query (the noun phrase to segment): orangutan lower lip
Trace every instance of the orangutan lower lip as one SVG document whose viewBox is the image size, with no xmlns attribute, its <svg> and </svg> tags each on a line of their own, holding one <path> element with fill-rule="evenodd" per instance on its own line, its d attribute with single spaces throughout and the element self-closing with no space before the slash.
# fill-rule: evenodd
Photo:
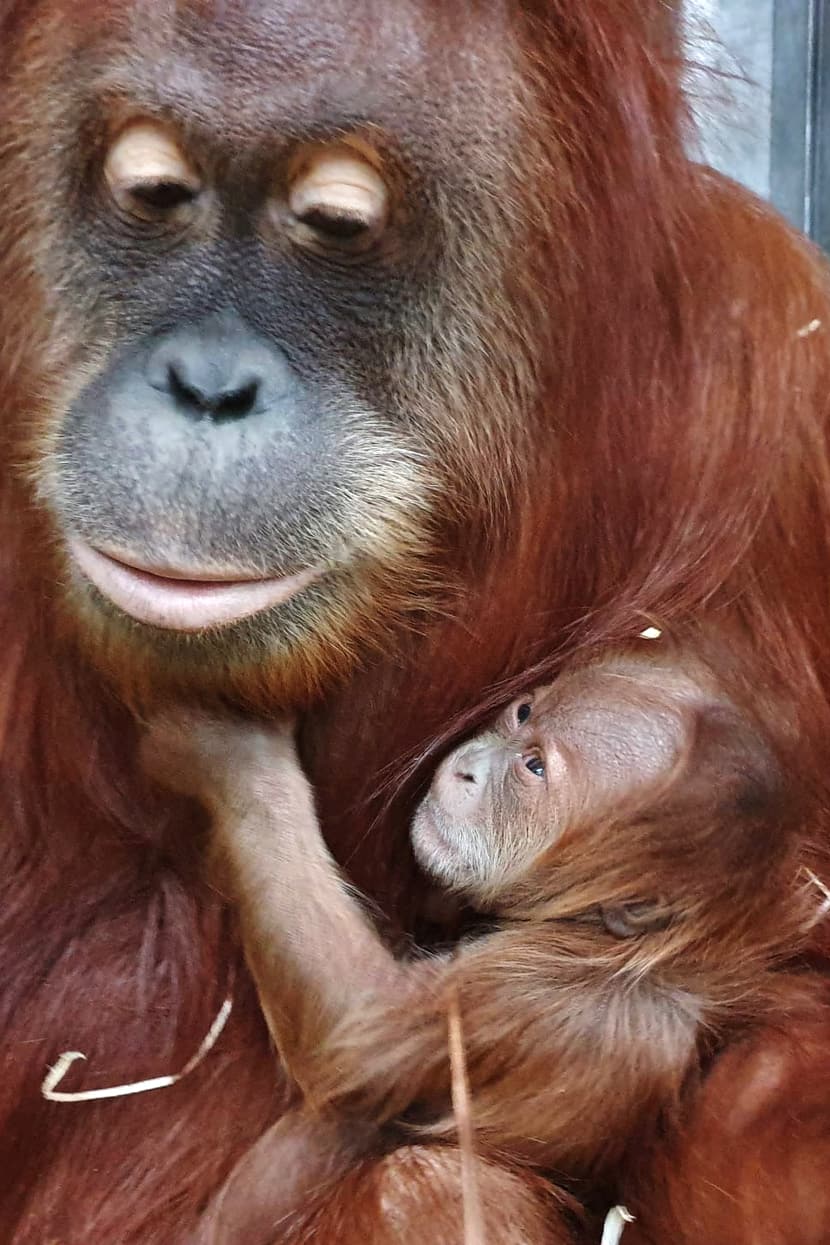
<svg viewBox="0 0 830 1245">
<path fill-rule="evenodd" d="M 320 577 L 322 568 L 309 569 L 287 577 L 265 579 L 220 577 L 209 579 L 190 572 L 178 572 L 170 568 L 151 570 L 134 566 L 94 548 L 79 538 L 70 538 L 69 550 L 78 568 L 100 593 L 125 613 L 140 622 L 173 631 L 194 632 L 227 626 L 265 610 L 284 604 Z"/>
</svg>

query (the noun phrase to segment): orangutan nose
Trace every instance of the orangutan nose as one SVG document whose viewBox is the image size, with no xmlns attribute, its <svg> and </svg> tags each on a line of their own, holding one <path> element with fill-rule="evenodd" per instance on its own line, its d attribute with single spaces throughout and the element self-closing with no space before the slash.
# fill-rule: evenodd
<svg viewBox="0 0 830 1245">
<path fill-rule="evenodd" d="M 469 814 L 482 798 L 489 786 L 498 750 L 490 743 L 484 744 L 480 742 L 462 747 L 446 759 L 437 773 L 433 791 L 442 805 L 448 812 L 460 815 Z"/>
</svg>

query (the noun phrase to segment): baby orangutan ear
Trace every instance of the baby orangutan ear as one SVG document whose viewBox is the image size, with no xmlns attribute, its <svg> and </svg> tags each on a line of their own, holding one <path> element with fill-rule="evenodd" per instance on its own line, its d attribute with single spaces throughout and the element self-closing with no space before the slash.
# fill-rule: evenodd
<svg viewBox="0 0 830 1245">
<path fill-rule="evenodd" d="M 618 939 L 629 939 L 666 928 L 672 918 L 664 904 L 658 901 L 631 901 L 633 902 L 600 906 L 600 918 L 606 930 Z"/>
</svg>

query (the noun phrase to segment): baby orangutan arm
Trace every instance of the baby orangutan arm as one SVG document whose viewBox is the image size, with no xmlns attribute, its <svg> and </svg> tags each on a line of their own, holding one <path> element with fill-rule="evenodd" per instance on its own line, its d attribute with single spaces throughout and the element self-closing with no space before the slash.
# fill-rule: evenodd
<svg viewBox="0 0 830 1245">
<path fill-rule="evenodd" d="M 528 919 L 510 925 L 447 958 L 400 964 L 387 951 L 330 857 L 315 818 L 312 796 L 286 727 L 271 731 L 251 723 L 190 718 L 154 727 L 155 774 L 206 803 L 214 818 L 214 853 L 239 912 L 246 953 L 277 1048 L 310 1107 L 329 1105 L 368 1121 L 397 1121 L 415 1107 L 439 1134 L 452 1132 L 447 1014 L 454 997 L 460 1006 L 481 1137 L 520 1150 L 525 1136 L 538 1138 L 541 1155 L 580 1159 L 604 1140 L 610 1102 L 627 1122 L 632 1103 L 647 1104 L 671 1083 L 692 1052 L 697 1015 L 694 1003 L 619 975 L 625 956 L 604 925 Z M 557 771 L 550 801 L 536 799 L 537 776 L 525 770 L 523 732 L 538 728 L 589 746 L 589 730 L 581 725 L 589 689 L 611 713 L 624 702 L 616 684 L 596 686 L 593 675 L 557 696 L 555 714 L 542 707 L 516 732 L 513 709 L 442 762 L 415 822 L 450 863 L 459 845 L 468 843 L 475 869 L 455 870 L 442 879 L 475 903 L 483 899 L 498 919 L 515 876 L 563 833 L 568 823 L 568 765 Z M 609 763 L 595 747 L 582 772 L 588 783 L 601 783 Z M 598 852 L 574 849 L 590 880 L 603 875 Z M 598 1053 L 609 1016 L 628 1038 Z M 593 1101 L 599 1139 L 585 1123 Z M 650 700 L 639 711 L 646 723 L 655 715 Z M 590 716 L 591 733 L 607 727 Z M 581 1086 L 563 1099 L 563 1085 Z M 647 730 L 644 747 L 655 747 Z"/>
<path fill-rule="evenodd" d="M 422 1135 L 452 1139 L 447 1013 L 458 1002 L 479 1144 L 539 1164 L 588 1174 L 609 1166 L 646 1124 L 674 1101 L 696 1059 L 702 1021 L 713 1041 L 722 1015 L 753 1016 L 764 991 L 764 970 L 795 937 L 791 837 L 773 763 L 756 729 L 691 663 L 620 658 L 596 663 L 516 702 L 442 761 L 412 824 L 413 846 L 426 871 L 495 919 L 495 931 L 444 959 L 398 964 L 385 948 L 327 852 L 287 728 L 271 732 L 252 723 L 178 720 L 154 728 L 155 772 L 207 804 L 214 816 L 214 849 L 239 908 L 246 951 L 277 1047 L 312 1108 L 328 1107 L 369 1124 L 416 1122 Z"/>
<path fill-rule="evenodd" d="M 282 1060 L 308 1101 L 314 1103 L 315 1087 L 311 1070 L 329 1033 L 346 1012 L 379 997 L 390 998 L 403 989 L 406 973 L 382 943 L 326 848 L 317 823 L 311 788 L 298 762 L 290 724 L 267 729 L 241 720 L 217 720 L 184 714 L 157 721 L 144 745 L 145 766 L 168 787 L 203 801 L 213 819 L 212 853 L 220 883 L 230 894 L 238 912 L 247 961 L 255 980 L 266 1021 Z"/>
</svg>

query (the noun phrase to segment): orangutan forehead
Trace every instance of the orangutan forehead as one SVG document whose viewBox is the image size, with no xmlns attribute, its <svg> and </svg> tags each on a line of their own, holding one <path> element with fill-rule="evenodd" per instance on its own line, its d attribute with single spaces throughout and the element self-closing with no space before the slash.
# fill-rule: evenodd
<svg viewBox="0 0 830 1245">
<path fill-rule="evenodd" d="M 90 66 L 83 78 L 93 94 L 115 95 L 138 109 L 174 115 L 224 135 L 229 141 L 246 141 L 282 133 L 293 136 L 358 124 L 375 124 L 420 136 L 469 131 L 469 117 L 492 114 L 494 126 L 502 123 L 515 74 L 511 20 L 503 0 L 453 0 L 452 4 L 413 0 L 391 6 L 384 0 L 183 0 L 119 2 L 98 7 L 99 21 L 80 23 L 74 55 Z"/>
</svg>

